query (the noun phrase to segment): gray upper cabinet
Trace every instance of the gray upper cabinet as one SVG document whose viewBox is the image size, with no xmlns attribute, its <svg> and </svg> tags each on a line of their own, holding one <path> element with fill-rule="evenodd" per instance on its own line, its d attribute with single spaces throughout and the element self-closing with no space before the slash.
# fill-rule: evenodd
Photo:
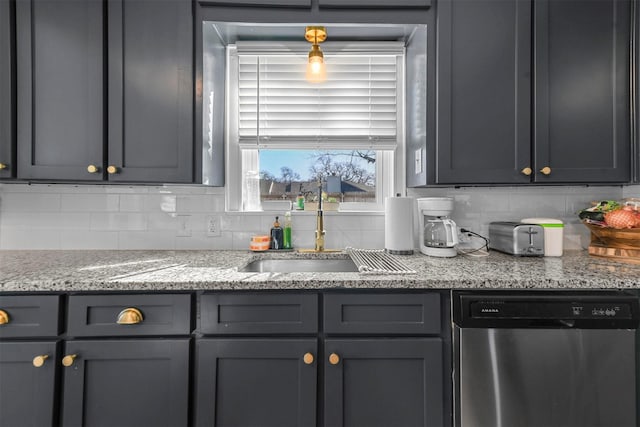
<svg viewBox="0 0 640 427">
<path fill-rule="evenodd" d="M 535 16 L 535 158 L 535 182 L 628 182 L 630 178 L 630 99 L 629 68 L 631 6 L 629 1 L 592 0 L 588 1 L 573 0 L 557 1 L 539 0 L 534 2 Z"/>
<path fill-rule="evenodd" d="M 103 109 L 103 7 L 99 1 L 49 0 L 22 0 L 16 2 L 17 50 L 17 115 L 18 177 L 26 179 L 102 180 L 104 114 Z"/>
<path fill-rule="evenodd" d="M 0 0 L 0 178 L 6 178 L 15 177 L 15 116 L 13 108 L 15 101 L 15 71 L 13 67 L 13 57 L 15 53 L 14 44 L 14 36 L 13 3 L 8 0 Z"/>
<path fill-rule="evenodd" d="M 489 0 L 442 0 L 438 6 L 438 33 L 437 134 L 435 146 L 436 174 L 428 183 L 449 184 L 585 183 L 626 182 L 631 181 L 630 102 L 630 2 L 601 0 L 533 1 Z"/>
<path fill-rule="evenodd" d="M 319 6 L 321 8 L 325 7 L 330 8 L 426 8 L 431 6 L 431 0 L 318 0 Z"/>
<path fill-rule="evenodd" d="M 636 91 L 635 96 L 635 142 L 633 147 L 635 167 L 634 174 L 634 182 L 640 183 L 640 108 L 638 108 L 638 100 L 640 100 L 640 73 L 638 70 L 640 63 L 640 32 L 637 28 L 637 25 L 640 24 L 640 8 L 636 4 L 635 11 L 636 11 L 635 18 L 636 25 L 635 34 L 635 61 L 634 66 L 636 71 L 635 76 L 635 87 Z"/>
<path fill-rule="evenodd" d="M 25 0 L 16 2 L 17 49 L 17 120 L 18 178 L 30 179 L 148 182 L 193 182 L 193 22 L 192 5 L 189 0 L 109 0 L 106 4 L 100 1 L 54 0 Z M 7 120 L 3 106 L 0 110 L 3 136 L 8 132 L 5 125 Z M 7 50 L 3 36 L 0 54 Z M 0 82 L 5 82 L 4 70 Z"/>
<path fill-rule="evenodd" d="M 436 184 L 474 183 L 527 183 L 531 179 L 520 171 L 530 165 L 530 97 L 531 1 L 493 0 L 443 0 L 438 3 L 438 52 L 437 159 Z"/>
<path fill-rule="evenodd" d="M 109 108 L 108 165 L 109 181 L 170 182 L 193 182 L 193 176 L 193 16 L 191 0 L 167 0 L 163 1 L 141 0 L 109 0 L 108 5 L 108 52 L 109 56 L 108 99 Z"/>
</svg>

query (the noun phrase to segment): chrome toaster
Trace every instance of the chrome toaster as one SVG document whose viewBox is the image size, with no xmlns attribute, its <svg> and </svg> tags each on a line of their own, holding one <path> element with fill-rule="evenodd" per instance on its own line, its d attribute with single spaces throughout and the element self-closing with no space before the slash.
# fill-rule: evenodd
<svg viewBox="0 0 640 427">
<path fill-rule="evenodd" d="M 518 222 L 491 222 L 489 225 L 489 248 L 517 256 L 544 256 L 544 230 L 542 226 L 534 224 L 525 224 Z"/>
</svg>

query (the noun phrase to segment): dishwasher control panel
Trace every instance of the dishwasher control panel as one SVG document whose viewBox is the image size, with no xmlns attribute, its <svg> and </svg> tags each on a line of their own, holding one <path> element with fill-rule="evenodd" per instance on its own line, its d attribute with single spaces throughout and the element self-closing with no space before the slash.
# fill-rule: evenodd
<svg viewBox="0 0 640 427">
<path fill-rule="evenodd" d="M 525 327 L 591 328 L 635 329 L 638 325 L 639 311 L 639 304 L 637 296 L 624 293 L 600 295 L 570 294 L 557 294 L 549 293 L 518 294 L 470 293 L 454 293 L 454 322 L 461 327 L 487 327 L 502 328 Z"/>
</svg>

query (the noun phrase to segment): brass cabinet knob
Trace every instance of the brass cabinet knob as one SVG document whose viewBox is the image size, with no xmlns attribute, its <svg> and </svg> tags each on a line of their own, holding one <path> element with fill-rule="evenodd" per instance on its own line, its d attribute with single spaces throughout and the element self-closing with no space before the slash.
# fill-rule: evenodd
<svg viewBox="0 0 640 427">
<path fill-rule="evenodd" d="M 122 310 L 118 315 L 116 323 L 124 325 L 128 325 L 141 323 L 144 319 L 142 313 L 139 309 L 133 307 L 129 307 Z"/>
<path fill-rule="evenodd" d="M 340 358 L 337 354 L 333 353 L 329 356 L 329 360 L 330 364 L 335 365 L 339 363 L 340 359 Z"/>
<path fill-rule="evenodd" d="M 529 167 L 526 167 L 521 170 L 521 173 L 527 176 L 530 176 L 532 174 L 533 170 Z"/>
<path fill-rule="evenodd" d="M 62 360 L 62 362 L 63 366 L 68 367 L 72 366 L 77 355 L 76 354 L 72 354 L 70 355 L 66 355 Z"/>
<path fill-rule="evenodd" d="M 4 164 L 5 163 L 0 163 L 0 170 L 3 170 L 8 168 L 8 165 Z"/>
<path fill-rule="evenodd" d="M 541 173 L 545 175 L 550 175 L 551 171 L 551 168 L 547 166 L 546 166 L 541 169 L 540 170 Z"/>
<path fill-rule="evenodd" d="M 118 169 L 117 167 L 113 165 L 109 165 L 107 168 L 107 172 L 110 174 L 114 174 L 118 173 Z"/>
<path fill-rule="evenodd" d="M 49 356 L 45 354 L 46 355 L 41 355 L 34 357 L 33 362 L 32 362 L 34 367 L 38 368 L 43 366 L 45 362 L 45 360 L 49 358 Z"/>
<path fill-rule="evenodd" d="M 314 357 L 312 353 L 307 353 L 303 356 L 303 360 L 305 364 L 309 365 L 313 363 L 314 361 Z"/>
<path fill-rule="evenodd" d="M 6 311 L 2 310 L 0 310 L 0 325 L 7 324 L 10 322 L 10 318 L 8 313 Z"/>
<path fill-rule="evenodd" d="M 10 322 L 10 318 L 8 313 L 6 311 L 2 310 L 0 310 L 0 325 L 7 324 Z"/>
<path fill-rule="evenodd" d="M 96 165 L 91 164 L 91 165 L 88 166 L 87 169 L 88 172 L 93 174 L 94 173 L 98 173 L 99 169 Z"/>
</svg>

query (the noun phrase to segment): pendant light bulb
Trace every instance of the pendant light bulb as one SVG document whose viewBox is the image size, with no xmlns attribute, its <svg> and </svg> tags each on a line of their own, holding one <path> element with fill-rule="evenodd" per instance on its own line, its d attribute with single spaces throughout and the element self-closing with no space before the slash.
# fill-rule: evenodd
<svg viewBox="0 0 640 427">
<path fill-rule="evenodd" d="M 326 70 L 323 53 L 318 44 L 322 42 L 326 39 L 326 29 L 323 27 L 307 27 L 305 33 L 305 39 L 311 43 L 312 43 L 312 47 L 308 55 L 308 61 L 306 74 L 306 78 L 309 82 L 316 83 L 324 82 L 326 79 Z"/>
</svg>

